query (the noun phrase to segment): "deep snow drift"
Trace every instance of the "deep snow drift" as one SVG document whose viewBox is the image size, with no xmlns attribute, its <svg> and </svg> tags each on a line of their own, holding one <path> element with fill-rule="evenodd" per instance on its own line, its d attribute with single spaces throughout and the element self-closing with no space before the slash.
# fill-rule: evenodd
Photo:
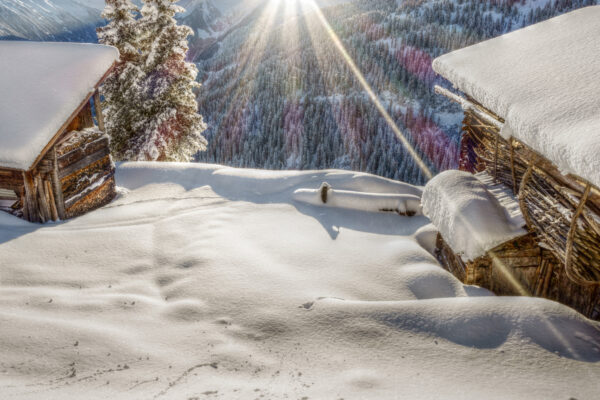
<svg viewBox="0 0 600 400">
<path fill-rule="evenodd" d="M 421 189 L 369 175 L 338 171 L 282 172 L 243 170 L 204 165 L 128 163 L 117 167 L 117 182 L 122 188 L 120 197 L 107 207 L 66 223 L 37 226 L 0 213 L 0 398 L 5 399 L 333 399 L 507 399 L 593 399 L 600 389 L 600 326 L 554 302 L 528 298 L 498 298 L 479 288 L 465 287 L 441 268 L 421 245 L 433 232 L 426 217 L 402 217 L 396 214 L 325 207 L 295 202 L 292 193 L 301 188 L 316 189 L 325 181 L 337 190 L 395 194 L 419 195 Z"/>
</svg>

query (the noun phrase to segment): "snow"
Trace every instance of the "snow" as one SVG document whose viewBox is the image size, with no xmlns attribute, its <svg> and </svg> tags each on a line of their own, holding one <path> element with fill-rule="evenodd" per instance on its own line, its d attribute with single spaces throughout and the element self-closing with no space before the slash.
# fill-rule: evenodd
<svg viewBox="0 0 600 400">
<path fill-rule="evenodd" d="M 319 189 L 299 189 L 295 191 L 293 197 L 296 201 L 319 206 L 328 206 L 365 211 L 378 212 L 382 211 L 389 212 L 396 212 L 401 214 L 422 215 L 420 203 L 420 196 L 412 194 L 373 193 L 333 189 L 328 183 L 324 182 Z"/>
<path fill-rule="evenodd" d="M 437 228 L 433 224 L 429 224 L 422 227 L 417 230 L 414 236 L 417 243 L 428 252 L 434 256 L 435 251 L 437 248 L 437 237 L 439 232 Z"/>
<path fill-rule="evenodd" d="M 118 199 L 108 206 L 74 220 L 41 226 L 0 213 L 0 398 L 7 399 L 286 399 L 520 399 L 595 399 L 600 388 L 600 326 L 558 303 L 534 298 L 495 297 L 485 290 L 460 284 L 415 239 L 433 231 L 427 218 L 308 205 L 293 201 L 293 193 L 300 188 L 315 188 L 325 181 L 337 190 L 418 195 L 421 189 L 365 174 L 340 171 L 270 172 L 196 164 L 125 163 L 117 166 Z"/>
<path fill-rule="evenodd" d="M 500 191 L 499 187 L 488 188 L 485 183 L 487 176 L 482 174 L 481 179 L 469 173 L 460 171 L 445 171 L 428 182 L 422 195 L 423 212 L 439 230 L 443 238 L 458 255 L 465 261 L 472 261 L 505 242 L 528 233 L 522 228 L 524 224 L 523 218 L 518 211 L 518 203 L 505 191 Z"/>
<path fill-rule="evenodd" d="M 118 52 L 114 47 L 86 44 L 21 42 L 0 41 L 0 85 L 2 91 L 0 101 L 0 166 L 10 168 L 26 170 L 30 168 L 38 155 L 78 107 L 94 89 L 94 87 L 118 58 Z"/>
<path fill-rule="evenodd" d="M 526 222 L 521 210 L 518 200 L 512 190 L 507 187 L 503 184 L 499 182 L 495 182 L 493 177 L 485 172 L 481 172 L 474 175 L 485 185 L 487 190 L 495 197 L 503 208 L 509 220 L 511 225 L 521 227 L 525 226 Z"/>
<path fill-rule="evenodd" d="M 544 22 L 438 57 L 433 63 L 434 70 L 452 82 L 457 88 L 475 99 L 487 108 L 507 120 L 500 134 L 507 139 L 512 136 L 522 141 L 553 162 L 564 173 L 572 173 L 600 186 L 600 102 L 600 40 L 600 5 L 582 8 Z"/>
</svg>

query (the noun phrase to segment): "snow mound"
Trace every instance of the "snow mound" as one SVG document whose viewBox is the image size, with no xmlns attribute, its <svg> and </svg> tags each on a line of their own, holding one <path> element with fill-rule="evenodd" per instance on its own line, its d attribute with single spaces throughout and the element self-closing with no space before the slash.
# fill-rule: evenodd
<svg viewBox="0 0 600 400">
<path fill-rule="evenodd" d="M 437 237 L 439 232 L 437 228 L 433 224 L 429 224 L 419 229 L 415 234 L 415 239 L 419 245 L 433 255 L 436 249 L 437 245 Z"/>
<path fill-rule="evenodd" d="M 522 141 L 553 162 L 565 173 L 573 173 L 600 187 L 600 105 L 600 51 L 598 38 L 600 34 L 600 6 L 592 6 L 579 9 L 546 21 L 442 56 L 434 60 L 433 67 L 435 71 L 452 82 L 458 89 L 475 99 L 488 109 L 505 119 L 505 124 L 501 134 L 506 140 L 512 136 Z"/>
<path fill-rule="evenodd" d="M 423 399 L 596 398 L 600 371 L 600 326 L 559 304 L 539 299 L 490 297 L 490 292 L 463 285 L 442 267 L 417 241 L 427 244 L 434 231 L 426 218 L 296 203 L 293 191 L 327 182 L 338 190 L 419 195 L 419 188 L 370 175 L 344 171 L 259 171 L 198 164 L 125 163 L 117 165 L 118 198 L 107 206 L 73 220 L 40 226 L 0 212 L 0 398 L 5 399 L 239 399 Z"/>
<path fill-rule="evenodd" d="M 427 301 L 381 302 L 344 301 L 337 299 L 324 299 L 313 306 L 313 310 L 320 313 L 333 325 L 342 323 L 346 326 L 357 320 L 363 320 L 380 328 L 384 326 L 388 329 L 413 332 L 417 334 L 430 335 L 463 346 L 485 349 L 497 348 L 508 342 L 519 342 L 521 346 L 526 347 L 530 345 L 542 348 L 552 353 L 581 361 L 596 362 L 600 361 L 600 330 L 579 314 L 563 305 L 537 298 L 526 298 L 520 297 L 504 298 L 488 297 L 468 297 L 436 299 Z"/>
<path fill-rule="evenodd" d="M 328 183 L 323 183 L 319 189 L 299 189 L 294 192 L 293 200 L 310 204 L 374 212 L 396 212 L 402 215 L 422 215 L 420 203 L 420 197 L 409 194 L 368 193 L 353 191 L 333 189 Z"/>
<path fill-rule="evenodd" d="M 515 210 L 508 211 L 482 181 L 470 173 L 458 171 L 446 171 L 433 178 L 425 187 L 422 199 L 424 213 L 438 229 L 444 239 L 456 253 L 460 254 L 464 261 L 471 261 L 483 255 L 488 251 L 507 241 L 527 233 L 523 228 L 523 218 L 513 214 Z M 504 205 L 510 201 L 507 192 L 501 192 L 501 198 Z"/>
<path fill-rule="evenodd" d="M 0 41 L 0 85 L 2 89 L 0 99 L 0 166 L 25 170 L 29 169 L 36 158 L 61 127 L 93 90 L 95 86 L 119 57 L 118 49 L 112 47 L 99 45 L 67 43 L 49 43 Z"/>
</svg>

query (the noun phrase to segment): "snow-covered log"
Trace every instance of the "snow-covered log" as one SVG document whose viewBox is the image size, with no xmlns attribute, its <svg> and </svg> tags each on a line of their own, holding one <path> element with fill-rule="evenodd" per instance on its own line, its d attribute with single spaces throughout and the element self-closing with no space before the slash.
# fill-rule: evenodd
<svg viewBox="0 0 600 400">
<path fill-rule="evenodd" d="M 294 200 L 314 205 L 318 205 L 374 212 L 395 212 L 401 215 L 413 216 L 422 214 L 419 197 L 412 194 L 401 194 L 367 193 L 363 192 L 333 189 L 328 183 L 323 183 L 319 189 L 299 189 L 294 192 Z"/>
</svg>

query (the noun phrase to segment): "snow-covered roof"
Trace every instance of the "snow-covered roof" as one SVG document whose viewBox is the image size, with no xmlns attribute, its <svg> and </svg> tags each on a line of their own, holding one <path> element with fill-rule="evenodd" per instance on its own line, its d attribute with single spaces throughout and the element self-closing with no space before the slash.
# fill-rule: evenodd
<svg viewBox="0 0 600 400">
<path fill-rule="evenodd" d="M 428 182 L 424 190 L 422 198 L 423 212 L 438 229 L 444 239 L 456 253 L 460 254 L 463 261 L 472 261 L 503 243 L 527 233 L 523 228 L 525 222 L 515 199 L 505 191 L 493 183 L 492 179 L 487 174 L 473 175 L 469 173 L 460 171 L 445 171 Z"/>
<path fill-rule="evenodd" d="M 0 167 L 28 170 L 43 149 L 77 108 L 87 97 L 118 58 L 119 54 L 115 47 L 88 44 L 24 42 L 0 41 Z"/>
<path fill-rule="evenodd" d="M 600 5 L 580 9 L 546 21 L 439 57 L 432 62 L 434 70 L 452 82 L 455 87 L 473 98 L 506 121 L 501 133 L 504 138 L 513 137 L 520 140 L 556 164 L 562 172 L 575 174 L 600 187 Z"/>
</svg>

